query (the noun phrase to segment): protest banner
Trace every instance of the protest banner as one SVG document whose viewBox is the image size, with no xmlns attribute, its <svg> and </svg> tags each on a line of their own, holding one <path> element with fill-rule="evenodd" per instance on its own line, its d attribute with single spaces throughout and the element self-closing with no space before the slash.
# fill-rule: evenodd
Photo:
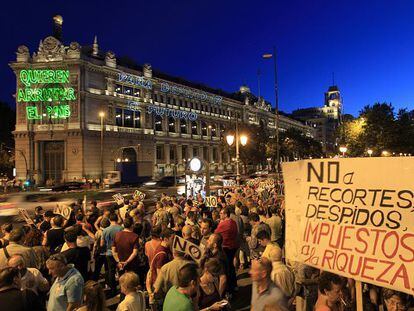
<svg viewBox="0 0 414 311">
<path fill-rule="evenodd" d="M 116 194 L 112 196 L 112 197 L 118 205 L 123 205 L 124 203 L 124 197 L 119 193 Z"/>
<path fill-rule="evenodd" d="M 281 164 L 285 181 L 286 245 L 286 256 L 288 260 L 296 261 L 363 282 L 369 283 L 407 293 L 412 295 L 414 291 L 414 224 L 412 220 L 414 209 L 414 191 L 412 179 L 414 175 L 414 159 L 395 157 L 393 158 L 367 158 L 308 160 Z"/>
<path fill-rule="evenodd" d="M 199 246 L 178 236 L 174 236 L 173 246 L 173 250 L 179 251 L 188 255 L 192 257 L 192 259 L 199 263 L 203 255 L 203 252 Z"/>
<path fill-rule="evenodd" d="M 34 225 L 34 221 L 32 220 L 28 214 L 27 210 L 19 208 L 18 211 L 19 214 L 24 220 L 28 225 Z"/>
<path fill-rule="evenodd" d="M 205 199 L 205 205 L 208 207 L 217 207 L 217 197 L 215 196 L 207 196 Z"/>
<path fill-rule="evenodd" d="M 231 179 L 227 179 L 229 180 L 223 180 L 223 187 L 231 187 L 236 186 L 236 181 Z"/>
<path fill-rule="evenodd" d="M 145 198 L 146 194 L 138 190 L 135 190 L 133 196 L 134 199 L 136 200 L 143 201 Z"/>
<path fill-rule="evenodd" d="M 71 212 L 71 208 L 68 206 L 64 205 L 60 205 L 58 204 L 55 208 L 53 212 L 55 213 L 53 214 L 58 214 L 65 218 L 65 219 L 69 219 Z"/>
</svg>

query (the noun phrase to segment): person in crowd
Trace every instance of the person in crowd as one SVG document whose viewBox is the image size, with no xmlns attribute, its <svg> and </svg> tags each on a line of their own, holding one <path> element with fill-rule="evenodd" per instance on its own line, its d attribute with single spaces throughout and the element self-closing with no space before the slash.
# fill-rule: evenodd
<svg viewBox="0 0 414 311">
<path fill-rule="evenodd" d="M 95 230 L 97 230 L 97 232 L 100 228 L 100 224 L 103 219 L 108 219 L 109 221 L 109 217 L 112 213 L 113 215 L 114 210 L 113 206 L 104 206 L 103 208 L 102 215 L 98 217 L 94 224 Z"/>
<path fill-rule="evenodd" d="M 51 229 L 50 229 L 45 232 L 43 241 L 42 245 L 48 247 L 51 254 L 54 254 L 60 252 L 62 245 L 63 247 L 64 241 L 64 230 L 62 227 L 64 219 L 61 215 L 57 215 L 52 218 L 51 223 Z"/>
<path fill-rule="evenodd" d="M 130 214 L 133 220 L 133 232 L 139 235 L 140 238 L 145 241 L 150 237 L 151 233 L 151 225 L 149 221 L 145 219 L 145 213 L 143 209 L 136 208 L 130 212 Z M 140 232 L 139 234 L 138 232 L 138 227 L 142 227 L 143 228 L 139 230 Z"/>
<path fill-rule="evenodd" d="M 15 228 L 10 232 L 9 239 L 9 244 L 1 249 L 0 250 L 0 269 L 8 267 L 8 261 L 10 257 L 16 254 L 20 254 L 23 257 L 26 267 L 34 268 L 38 266 L 35 253 L 31 247 L 24 246 L 23 244 L 25 237 L 25 232 L 23 228 Z"/>
<path fill-rule="evenodd" d="M 271 207 L 269 211 L 270 213 L 270 217 L 265 220 L 265 222 L 269 227 L 271 231 L 271 239 L 270 237 L 271 242 L 276 243 L 282 248 L 283 247 L 282 234 L 282 220 L 280 216 L 279 215 L 278 210 L 275 206 Z"/>
<path fill-rule="evenodd" d="M 251 306 L 252 310 L 257 311 L 263 311 L 265 306 L 267 305 L 271 306 L 275 305 L 285 310 L 288 304 L 286 298 L 281 290 L 272 282 L 270 278 L 272 269 L 272 263 L 266 258 L 259 259 L 253 259 L 251 265 L 250 271 L 249 271 L 252 281 L 252 287 Z"/>
<path fill-rule="evenodd" d="M 3 235 L 2 239 L 1 237 L 0 240 L 0 248 L 2 248 L 8 245 L 9 243 L 10 238 L 10 234 L 13 229 L 13 224 L 11 223 L 7 223 L 1 226 L 1 232 Z"/>
<path fill-rule="evenodd" d="M 19 270 L 15 268 L 10 267 L 0 268 L 0 306 L 2 310 L 13 311 L 25 311 L 29 310 L 38 311 L 45 309 L 40 305 L 40 302 L 37 298 L 36 294 L 32 291 L 27 289 L 21 291 L 21 280 L 19 274 Z"/>
<path fill-rule="evenodd" d="M 287 298 L 289 298 L 292 304 L 295 294 L 295 276 L 293 272 L 282 262 L 282 250 L 277 246 L 270 251 L 268 259 L 271 261 L 272 265 L 271 279 Z"/>
<path fill-rule="evenodd" d="M 200 293 L 198 301 L 198 305 L 200 309 L 208 308 L 215 303 L 221 301 L 221 295 L 219 289 L 219 277 L 223 274 L 224 268 L 222 263 L 218 259 L 214 258 L 210 258 L 205 262 L 202 274 L 200 278 Z"/>
<path fill-rule="evenodd" d="M 207 242 L 212 233 L 213 226 L 213 222 L 212 220 L 208 218 L 203 218 L 200 224 L 201 233 L 202 237 L 200 241 L 200 247 L 201 247 L 205 249 L 207 244 Z"/>
<path fill-rule="evenodd" d="M 108 270 L 106 273 L 107 284 L 111 289 L 111 294 L 114 295 L 116 294 L 116 283 L 115 276 L 116 272 L 117 264 L 113 256 L 112 250 L 112 246 L 115 239 L 116 233 L 122 231 L 123 227 L 118 224 L 118 218 L 117 214 L 113 213 L 109 215 L 110 226 L 106 228 L 102 231 L 102 235 L 100 243 L 101 247 L 105 247 L 106 251 L 105 255 L 106 255 L 107 264 Z"/>
<path fill-rule="evenodd" d="M 169 229 L 165 229 L 160 233 L 161 242 L 155 251 L 151 262 L 150 262 L 148 274 L 149 279 L 147 283 L 147 289 L 150 295 L 151 303 L 154 296 L 154 285 L 158 275 L 162 267 L 167 263 L 172 260 L 171 246 L 174 238 L 173 232 Z"/>
<path fill-rule="evenodd" d="M 319 296 L 316 302 L 314 310 L 317 311 L 336 311 L 341 310 L 340 307 L 341 290 L 343 285 L 343 282 L 340 276 L 329 272 L 324 271 L 320 274 L 318 288 L 319 292 Z"/>
<path fill-rule="evenodd" d="M 55 280 L 51 288 L 47 307 L 47 311 L 71 311 L 81 306 L 84 286 L 84 280 L 78 270 L 74 269 L 73 265 L 68 265 L 66 261 L 66 257 L 61 254 L 53 254 L 48 260 L 46 264 L 50 274 Z"/>
<path fill-rule="evenodd" d="M 37 226 L 43 221 L 44 210 L 43 210 L 42 206 L 36 206 L 34 211 L 35 213 L 33 219 L 34 224 Z"/>
<path fill-rule="evenodd" d="M 260 244 L 257 239 L 257 233 L 263 230 L 266 231 L 270 234 L 270 229 L 268 225 L 260 221 L 260 216 L 256 213 L 250 213 L 249 216 L 249 221 L 252 229 L 251 230 L 251 236 L 246 239 L 249 247 L 250 253 L 251 258 L 254 259 L 260 258 L 261 255 L 264 250 L 264 247 L 260 245 Z"/>
<path fill-rule="evenodd" d="M 163 224 L 168 224 L 168 214 L 163 205 L 161 202 L 157 202 L 156 205 L 156 210 L 153 215 L 152 218 L 152 226 L 160 226 Z"/>
<path fill-rule="evenodd" d="M 215 232 L 221 234 L 223 238 L 223 245 L 222 243 L 224 253 L 226 254 L 229 270 L 228 288 L 231 294 L 238 289 L 237 284 L 237 280 L 235 267 L 233 263 L 234 258 L 237 251 L 239 247 L 238 234 L 237 225 L 235 221 L 230 218 L 230 210 L 227 208 L 223 208 L 220 212 L 220 216 L 221 220 Z"/>
<path fill-rule="evenodd" d="M 408 310 L 413 305 L 409 302 L 412 302 L 412 296 L 407 295 L 407 294 L 390 289 L 386 288 L 382 288 L 382 298 L 384 302 L 385 307 L 384 311 L 401 311 Z"/>
<path fill-rule="evenodd" d="M 223 297 L 225 292 L 227 289 L 228 278 L 229 272 L 229 266 L 228 259 L 224 252 L 222 247 L 223 239 L 221 235 L 213 232 L 210 236 L 207 242 L 204 257 L 201 261 L 201 268 L 204 269 L 205 262 L 209 259 L 213 258 L 219 261 L 222 268 L 223 268 L 220 273 L 219 278 L 218 288 L 220 296 Z"/>
<path fill-rule="evenodd" d="M 256 237 L 258 241 L 260 246 L 264 248 L 263 252 L 261 255 L 262 258 L 265 257 L 271 261 L 270 254 L 274 249 L 279 250 L 281 254 L 281 249 L 277 243 L 273 242 L 270 241 L 270 235 L 268 231 L 264 230 L 262 230 L 257 233 Z"/>
<path fill-rule="evenodd" d="M 52 212 L 54 211 L 47 210 L 43 215 L 43 218 L 41 222 L 38 225 L 38 227 L 42 233 L 44 233 L 52 228 L 51 222 L 52 218 L 56 215 Z"/>
<path fill-rule="evenodd" d="M 106 306 L 106 298 L 102 287 L 97 281 L 90 280 L 85 283 L 84 290 L 83 305 L 76 311 L 110 311 Z"/>
<path fill-rule="evenodd" d="M 190 262 L 191 262 L 183 252 L 177 251 L 173 251 L 173 260 L 163 265 L 158 273 L 157 278 L 154 284 L 154 296 L 157 296 L 158 300 L 165 295 L 172 286 L 178 286 L 178 274 L 180 269 L 185 265 Z"/>
<path fill-rule="evenodd" d="M 8 266 L 17 269 L 21 278 L 20 281 L 20 289 L 25 290 L 27 289 L 33 291 L 38 297 L 42 293 L 46 293 L 49 289 L 49 283 L 39 270 L 35 268 L 27 268 L 25 262 L 21 254 L 15 254 L 9 258 L 8 262 Z"/>
<path fill-rule="evenodd" d="M 182 230 L 182 237 L 186 240 L 197 245 L 199 245 L 199 241 L 193 237 L 193 227 L 190 225 L 185 225 Z"/>
<path fill-rule="evenodd" d="M 119 210 L 120 221 L 123 221 L 125 218 L 130 209 L 130 203 L 128 199 L 124 199 L 124 203 L 123 205 Z"/>
<path fill-rule="evenodd" d="M 93 280 L 98 281 L 100 276 L 101 271 L 103 266 L 105 267 L 105 271 L 109 270 L 108 269 L 106 258 L 106 250 L 105 245 L 101 246 L 102 233 L 104 229 L 110 226 L 110 222 L 108 218 L 104 218 L 100 223 L 100 225 L 99 230 L 96 231 L 95 236 L 95 241 L 92 254 L 94 261 Z"/>
<path fill-rule="evenodd" d="M 64 236 L 65 242 L 68 247 L 68 249 L 60 253 L 65 257 L 68 264 L 73 264 L 74 266 L 79 272 L 82 276 L 84 280 L 88 280 L 88 264 L 91 258 L 90 251 L 88 247 L 79 247 L 77 244 L 77 234 L 76 229 L 73 228 L 65 232 Z"/>
<path fill-rule="evenodd" d="M 138 253 L 138 250 L 140 246 L 139 241 L 139 236 L 132 231 L 133 221 L 131 217 L 126 217 L 123 222 L 124 229 L 116 233 L 114 241 L 112 245 L 112 253 L 115 260 L 120 271 L 136 271 L 139 269 L 137 257 Z"/>
<path fill-rule="evenodd" d="M 124 299 L 118 306 L 116 310 L 119 311 L 145 311 L 146 309 L 145 297 L 142 291 L 139 290 L 139 286 L 140 282 L 138 275 L 133 272 L 126 272 L 120 277 L 119 281 L 121 289 L 121 293 L 125 295 Z"/>
</svg>

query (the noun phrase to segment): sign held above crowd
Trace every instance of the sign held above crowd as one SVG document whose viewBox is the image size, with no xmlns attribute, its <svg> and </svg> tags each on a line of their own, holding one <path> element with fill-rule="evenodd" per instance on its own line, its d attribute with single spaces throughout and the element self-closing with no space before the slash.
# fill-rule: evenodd
<svg viewBox="0 0 414 311">
<path fill-rule="evenodd" d="M 414 224 L 412 217 L 414 210 L 414 192 L 412 180 L 414 173 L 414 162 L 408 158 L 356 158 L 354 159 L 332 159 L 301 161 L 286 163 L 282 165 L 285 183 L 286 215 L 286 249 L 287 259 L 299 262 L 364 282 L 411 294 L 414 294 Z"/>
</svg>

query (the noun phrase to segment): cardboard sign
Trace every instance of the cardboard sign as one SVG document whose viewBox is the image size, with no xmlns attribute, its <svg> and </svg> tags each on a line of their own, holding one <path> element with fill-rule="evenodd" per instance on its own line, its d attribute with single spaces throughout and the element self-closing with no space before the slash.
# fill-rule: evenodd
<svg viewBox="0 0 414 311">
<path fill-rule="evenodd" d="M 392 157 L 388 158 L 370 158 L 309 160 L 285 163 L 282 164 L 285 183 L 286 239 L 286 254 L 288 260 L 297 261 L 359 281 L 393 289 L 413 295 L 414 291 L 414 189 L 413 185 L 414 163 L 412 158 Z"/>
<path fill-rule="evenodd" d="M 231 187 L 236 186 L 236 181 L 231 179 L 227 179 L 229 180 L 223 180 L 223 187 Z"/>
<path fill-rule="evenodd" d="M 145 198 L 146 194 L 139 191 L 140 190 L 135 190 L 134 195 L 133 193 L 133 198 L 136 200 L 143 201 Z"/>
<path fill-rule="evenodd" d="M 112 197 L 118 205 L 124 205 L 124 197 L 119 193 L 116 194 L 112 196 Z"/>
<path fill-rule="evenodd" d="M 72 211 L 70 207 L 65 205 L 57 205 L 53 212 L 55 213 L 53 214 L 58 214 L 65 218 L 65 219 L 69 219 L 71 212 Z"/>
<path fill-rule="evenodd" d="M 217 197 L 215 196 L 207 196 L 205 199 L 205 205 L 208 207 L 217 207 Z"/>
<path fill-rule="evenodd" d="M 173 245 L 173 249 L 179 251 L 188 255 L 192 257 L 192 259 L 199 263 L 202 258 L 203 254 L 203 252 L 201 248 L 197 245 L 178 236 L 174 237 Z"/>
<path fill-rule="evenodd" d="M 27 210 L 19 208 L 18 210 L 19 214 L 24 220 L 28 225 L 34 225 L 34 222 L 33 221 L 28 214 Z"/>
</svg>

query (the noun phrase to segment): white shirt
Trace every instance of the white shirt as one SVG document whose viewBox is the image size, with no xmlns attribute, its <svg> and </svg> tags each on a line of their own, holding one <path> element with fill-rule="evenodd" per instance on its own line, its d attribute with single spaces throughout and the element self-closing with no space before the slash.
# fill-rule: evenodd
<svg viewBox="0 0 414 311">
<path fill-rule="evenodd" d="M 49 284 L 46 278 L 44 278 L 42 274 L 38 269 L 34 268 L 27 268 L 27 272 L 26 273 L 21 279 L 21 290 L 23 290 L 27 289 L 32 290 L 37 296 L 39 293 L 39 291 L 46 292 L 49 288 Z"/>
<path fill-rule="evenodd" d="M 146 306 L 144 296 L 142 291 L 138 291 L 138 292 L 129 293 L 129 294 L 125 296 L 125 298 L 118 306 L 116 310 L 119 311 L 144 311 L 146 310 Z"/>
</svg>

